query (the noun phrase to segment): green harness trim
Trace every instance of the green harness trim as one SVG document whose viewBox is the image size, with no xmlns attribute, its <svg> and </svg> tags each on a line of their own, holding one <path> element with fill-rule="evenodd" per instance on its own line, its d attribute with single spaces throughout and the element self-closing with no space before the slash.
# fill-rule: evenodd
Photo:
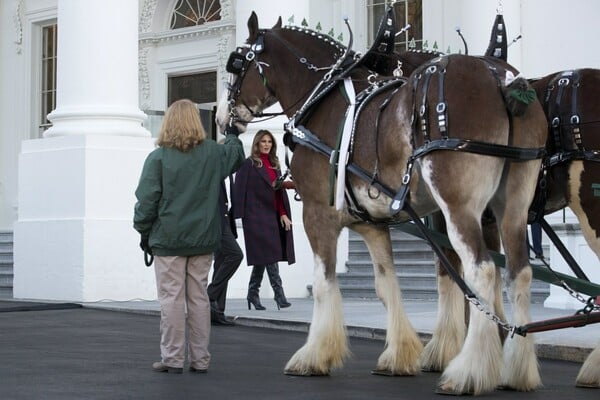
<svg viewBox="0 0 600 400">
<path fill-rule="evenodd" d="M 537 97 L 536 94 L 535 90 L 530 88 L 530 89 L 525 90 L 519 89 L 515 89 L 511 91 L 510 91 L 509 95 L 516 100 L 527 105 L 528 105 L 535 101 Z"/>
</svg>

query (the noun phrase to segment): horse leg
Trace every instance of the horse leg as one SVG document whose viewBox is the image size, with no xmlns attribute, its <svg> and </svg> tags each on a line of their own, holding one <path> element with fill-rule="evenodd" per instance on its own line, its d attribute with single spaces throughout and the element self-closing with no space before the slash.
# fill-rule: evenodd
<svg viewBox="0 0 600 400">
<path fill-rule="evenodd" d="M 443 371 L 451 360 L 459 353 L 465 339 L 468 321 L 468 315 L 465 310 L 464 294 L 448 275 L 438 259 L 436 263 L 438 278 L 438 311 L 436 325 L 431 339 L 426 345 L 421 358 L 422 370 L 430 372 Z M 484 239 L 488 249 L 500 251 L 500 242 L 496 221 L 489 221 L 488 217 L 484 217 L 482 228 Z M 494 306 L 496 310 L 496 314 L 502 321 L 506 321 L 503 307 L 502 284 L 499 267 L 497 268 Z M 437 212 L 431 215 L 432 226 L 436 231 L 445 233 L 447 232 L 442 213 Z M 454 268 L 462 275 L 462 266 L 457 254 L 453 250 L 442 249 Z M 505 332 L 499 329 L 502 339 L 506 336 Z"/>
<path fill-rule="evenodd" d="M 314 253 L 314 278 L 313 293 L 314 303 L 312 321 L 310 325 L 307 341 L 292 357 L 285 366 L 284 373 L 290 375 L 310 376 L 315 375 L 328 375 L 332 369 L 342 366 L 344 360 L 349 354 L 346 330 L 343 315 L 342 299 L 336 276 L 336 253 L 337 239 L 341 230 L 338 213 L 332 212 L 318 212 L 323 210 L 305 203 L 304 208 L 304 226 L 310 243 Z"/>
<path fill-rule="evenodd" d="M 532 269 L 529 263 L 529 250 L 526 242 L 527 216 L 528 209 L 521 205 L 530 203 L 534 188 L 522 184 L 523 175 L 535 176 L 539 163 L 530 163 L 526 165 L 520 165 L 518 170 L 514 163 L 509 170 L 506 181 L 507 185 L 503 192 L 510 194 L 491 204 L 498 221 L 506 258 L 506 276 L 509 300 L 512 306 L 512 323 L 517 326 L 521 326 L 531 322 L 530 309 L 531 296 L 530 289 L 532 278 Z M 504 362 L 501 378 L 502 385 L 521 391 L 531 391 L 541 386 L 541 379 L 536 355 L 533 335 L 529 334 L 525 337 L 517 335 L 506 339 L 504 346 Z M 515 178 L 520 173 L 520 179 Z"/>
<path fill-rule="evenodd" d="M 385 349 L 378 360 L 374 374 L 389 375 L 417 375 L 420 371 L 419 357 L 423 347 L 422 343 L 407 317 L 402 303 L 402 299 L 395 268 L 393 263 L 391 242 L 388 226 L 379 227 L 368 224 L 360 224 L 351 227 L 357 232 L 361 234 L 364 239 L 372 259 L 375 277 L 376 293 L 384 305 L 387 311 L 387 321 L 386 344 Z"/>
<path fill-rule="evenodd" d="M 514 227 L 512 221 L 506 221 L 512 226 L 502 227 L 507 263 L 508 296 L 513 308 L 513 324 L 520 326 L 530 322 L 530 289 L 532 278 L 532 270 L 528 262 L 528 251 L 525 244 L 525 227 Z M 502 372 L 502 385 L 521 391 L 531 391 L 542 385 L 535 350 L 533 335 L 529 334 L 525 338 L 517 335 L 507 339 L 504 344 L 504 366 Z M 512 250 L 515 246 L 518 250 Z"/>
<path fill-rule="evenodd" d="M 502 360 L 502 348 L 496 325 L 482 312 L 470 303 L 469 325 L 464 345 L 460 352 L 447 366 L 440 379 L 439 390 L 442 393 L 463 394 L 468 393 L 479 394 L 494 390 L 500 381 L 500 372 Z M 475 207 L 461 205 L 445 209 L 446 222 L 452 245 L 458 254 L 464 267 L 465 280 L 470 287 L 477 295 L 480 302 L 491 312 L 495 312 L 496 267 L 489 257 L 482 235 L 480 223 L 481 211 L 477 212 Z"/>
<path fill-rule="evenodd" d="M 498 252 L 501 251 L 500 235 L 498 229 L 498 225 L 494 218 L 492 222 L 489 217 L 493 218 L 493 215 L 486 216 L 487 209 L 482 222 L 482 230 L 484 235 L 484 239 L 488 249 Z M 504 309 L 503 286 L 503 281 L 500 267 L 497 267 L 496 270 L 494 307 L 496 316 L 503 322 L 507 321 L 506 315 Z M 498 331 L 501 339 L 503 343 L 507 336 L 507 332 L 499 326 Z"/>
<path fill-rule="evenodd" d="M 443 371 L 451 360 L 458 354 L 464 342 L 466 334 L 465 307 L 464 295 L 437 259 L 436 264 L 438 279 L 438 308 L 436 324 L 431 339 L 425 347 L 420 359 L 422 370 L 430 372 Z M 431 215 L 432 227 L 439 232 L 446 232 L 446 227 L 443 220 L 443 216 L 439 211 Z M 456 252 L 444 248 L 444 252 L 456 270 L 462 273 L 462 266 Z"/>
</svg>

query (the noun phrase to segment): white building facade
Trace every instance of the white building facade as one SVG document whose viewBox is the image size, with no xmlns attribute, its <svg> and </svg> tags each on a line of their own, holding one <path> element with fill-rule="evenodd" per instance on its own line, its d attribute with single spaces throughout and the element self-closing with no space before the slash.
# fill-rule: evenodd
<svg viewBox="0 0 600 400">
<path fill-rule="evenodd" d="M 246 21 L 254 9 L 262 27 L 271 27 L 280 15 L 285 23 L 307 23 L 312 29 L 321 24 L 323 31 L 348 38 L 342 18 L 348 16 L 354 35 L 354 48 L 359 51 L 367 49 L 384 0 L 361 1 L 345 0 L 246 1 L 236 0 L 0 0 L 0 232 L 14 233 L 14 298 L 87 302 L 110 300 L 156 299 L 153 270 L 144 266 L 137 233 L 132 228 L 134 192 L 144 158 L 153 148 L 162 113 L 175 98 L 190 97 L 198 104 L 204 121 L 210 128 L 211 110 L 224 90 L 227 78 L 225 66 L 229 53 L 246 40 Z M 407 6 L 407 16 L 419 17 L 415 40 L 443 51 L 457 52 L 463 46 L 455 31 L 458 25 L 468 41 L 470 54 L 482 54 L 488 46 L 491 25 L 498 10 L 504 14 L 509 40 L 521 34 L 523 38 L 509 47 L 509 61 L 527 77 L 537 77 L 564 69 L 587 67 L 600 68 L 600 52 L 593 38 L 599 36 L 595 18 L 600 14 L 600 3 L 594 0 L 452 0 L 410 0 L 397 2 Z M 301 203 L 292 201 L 297 264 L 289 267 L 281 263 L 281 272 L 288 297 L 305 297 L 313 275 L 313 257 L 302 226 Z M 599 263 L 577 230 L 561 229 L 560 234 L 567 239 L 572 252 L 596 283 L 600 278 L 592 269 Z M 245 298 L 249 273 L 244 261 L 229 285 L 229 297 Z M 271 129 L 282 145 L 282 118 L 262 123 L 242 137 L 248 151 L 254 131 L 260 128 Z M 338 271 L 344 271 L 347 254 L 347 234 L 339 240 Z M 571 300 L 553 292 L 547 303 L 553 307 L 570 307 Z M 552 215 L 552 223 L 577 223 L 569 212 Z M 553 261 L 563 270 L 557 254 L 551 253 Z M 265 288 L 263 296 L 269 296 L 270 288 Z M 281 159 L 285 149 L 280 145 Z"/>
</svg>

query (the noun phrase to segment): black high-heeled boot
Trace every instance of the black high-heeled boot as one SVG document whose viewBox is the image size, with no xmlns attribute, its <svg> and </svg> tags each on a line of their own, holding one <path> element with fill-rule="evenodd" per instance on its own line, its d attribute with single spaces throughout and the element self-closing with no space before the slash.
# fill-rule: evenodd
<svg viewBox="0 0 600 400">
<path fill-rule="evenodd" d="M 277 305 L 278 309 L 290 307 L 292 305 L 287 300 L 282 286 L 282 282 L 281 278 L 279 274 L 279 268 L 277 263 L 267 265 L 266 267 L 270 282 L 274 292 L 274 299 Z"/>
<path fill-rule="evenodd" d="M 247 297 L 248 309 L 251 310 L 251 305 L 253 305 L 256 310 L 265 310 L 266 308 L 261 304 L 259 295 L 259 291 L 261 283 L 263 278 L 265 267 L 263 266 L 253 266 L 252 272 L 250 278 Z"/>
</svg>

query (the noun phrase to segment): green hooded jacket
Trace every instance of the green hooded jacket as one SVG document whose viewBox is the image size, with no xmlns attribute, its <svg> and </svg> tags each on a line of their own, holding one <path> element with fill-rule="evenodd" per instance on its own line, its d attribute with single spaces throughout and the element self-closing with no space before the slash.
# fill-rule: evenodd
<svg viewBox="0 0 600 400">
<path fill-rule="evenodd" d="M 210 139 L 205 140 L 188 152 L 182 152 L 174 148 L 160 147 L 151 152 L 145 161 L 138 186 L 135 192 L 137 203 L 135 204 L 133 226 L 143 237 L 148 237 L 153 254 L 159 256 L 187 256 L 208 254 L 212 253 L 219 247 L 221 239 L 221 219 L 218 206 L 221 181 L 237 170 L 245 158 L 242 143 L 236 135 L 228 135 L 222 145 Z"/>
</svg>

